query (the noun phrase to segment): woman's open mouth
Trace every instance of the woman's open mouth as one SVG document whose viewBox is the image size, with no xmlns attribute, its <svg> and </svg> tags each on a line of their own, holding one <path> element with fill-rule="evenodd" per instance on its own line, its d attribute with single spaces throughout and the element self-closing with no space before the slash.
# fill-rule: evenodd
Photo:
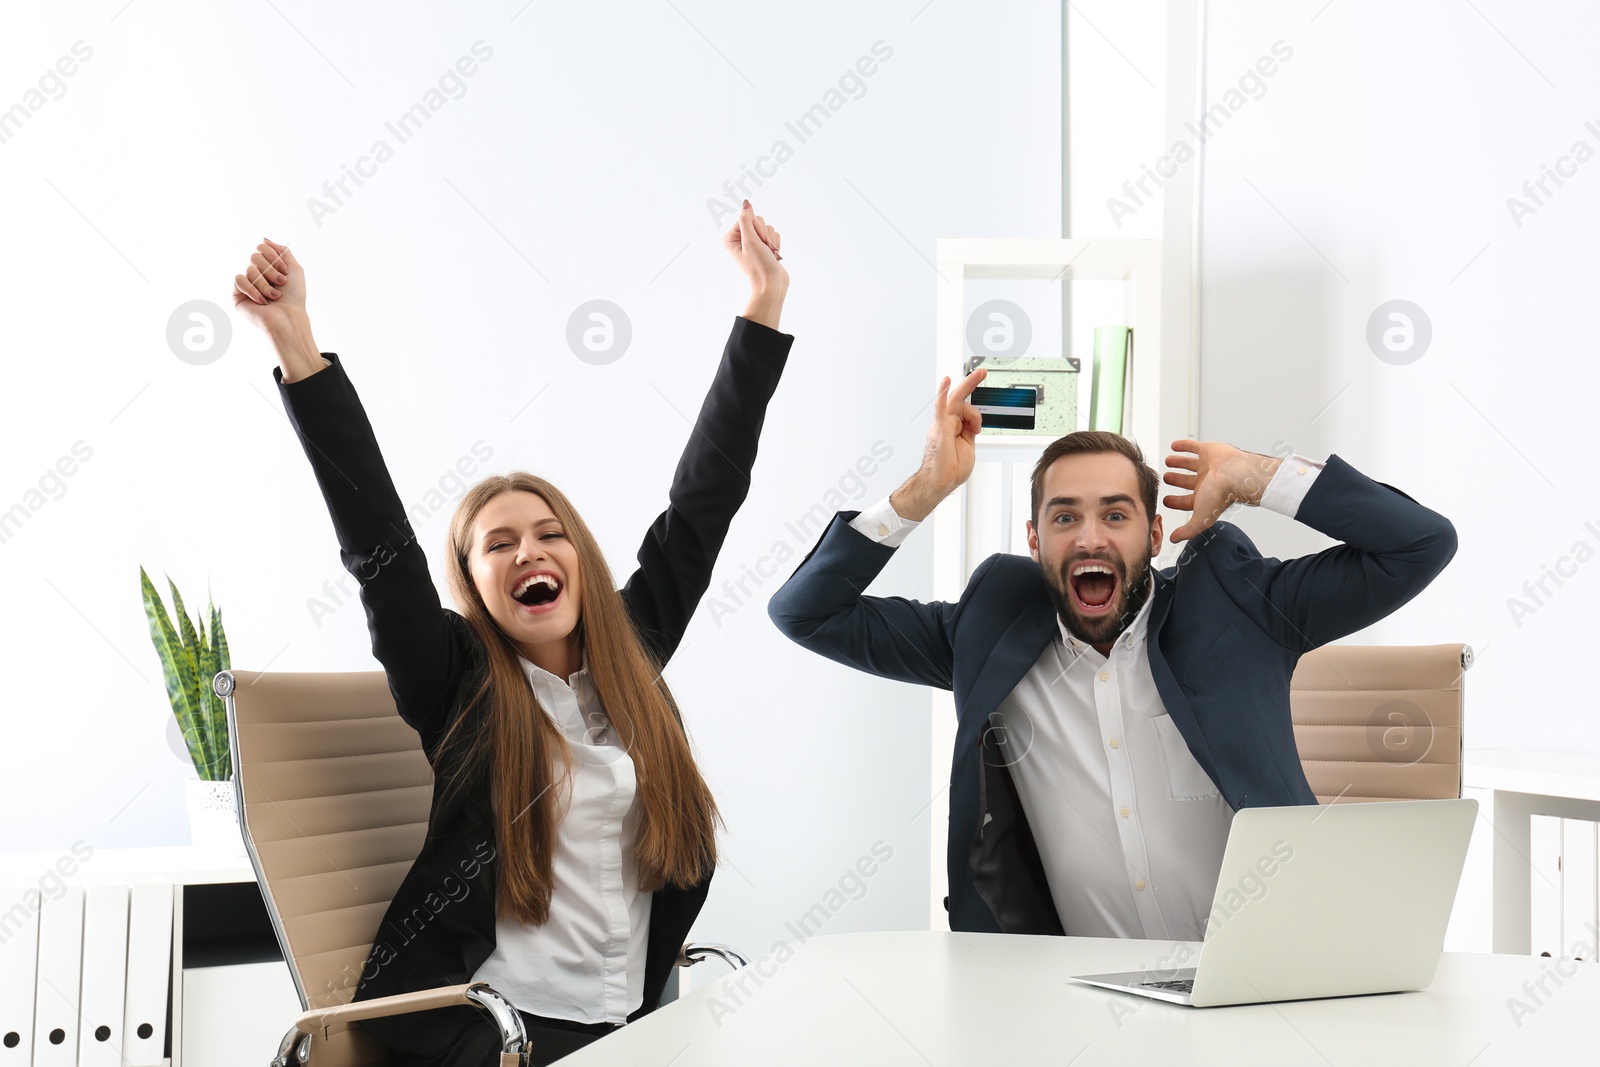
<svg viewBox="0 0 1600 1067">
<path fill-rule="evenodd" d="M 1072 565 L 1067 582 L 1073 606 L 1080 614 L 1092 617 L 1108 613 L 1114 605 L 1121 581 L 1117 571 L 1111 564 L 1095 560 L 1086 560 Z"/>
<path fill-rule="evenodd" d="M 543 614 L 554 610 L 564 590 L 564 585 L 558 577 L 549 572 L 537 572 L 527 576 L 521 580 L 512 592 L 512 596 L 526 614 Z"/>
</svg>

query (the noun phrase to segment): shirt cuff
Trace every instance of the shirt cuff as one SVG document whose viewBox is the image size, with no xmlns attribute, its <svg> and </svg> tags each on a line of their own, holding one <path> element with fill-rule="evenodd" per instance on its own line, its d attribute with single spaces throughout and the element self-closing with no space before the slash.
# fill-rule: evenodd
<svg viewBox="0 0 1600 1067">
<path fill-rule="evenodd" d="M 1280 513 L 1294 519 L 1303 500 L 1323 468 L 1323 462 L 1314 461 L 1298 454 L 1291 454 L 1284 457 L 1277 471 L 1263 492 L 1260 502 L 1261 507 Z"/>
<path fill-rule="evenodd" d="M 293 382 L 284 383 L 282 379 L 282 367 L 274 366 L 271 371 L 275 382 L 280 388 L 291 388 L 306 380 L 310 375 L 297 379 Z M 333 366 L 333 359 L 334 353 L 319 352 L 319 357 L 322 362 L 322 369 Z M 320 369 L 314 373 L 320 373 Z"/>
<path fill-rule="evenodd" d="M 891 548 L 898 548 L 919 524 L 915 521 L 904 519 L 895 512 L 887 496 L 877 503 L 859 513 L 849 524 L 855 530 L 874 541 Z"/>
</svg>

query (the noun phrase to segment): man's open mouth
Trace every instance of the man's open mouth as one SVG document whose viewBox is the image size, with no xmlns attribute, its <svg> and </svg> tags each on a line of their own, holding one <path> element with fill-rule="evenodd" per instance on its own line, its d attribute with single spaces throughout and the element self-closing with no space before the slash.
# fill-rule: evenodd
<svg viewBox="0 0 1600 1067">
<path fill-rule="evenodd" d="M 560 596 L 564 586 L 557 576 L 549 572 L 538 572 L 525 576 L 512 590 L 512 598 L 531 612 L 538 612 L 551 609 Z"/>
<path fill-rule="evenodd" d="M 1073 605 L 1080 613 L 1090 616 L 1104 614 L 1112 609 L 1121 582 L 1115 567 L 1108 563 L 1095 560 L 1086 560 L 1072 565 L 1069 572 L 1068 585 Z"/>
</svg>

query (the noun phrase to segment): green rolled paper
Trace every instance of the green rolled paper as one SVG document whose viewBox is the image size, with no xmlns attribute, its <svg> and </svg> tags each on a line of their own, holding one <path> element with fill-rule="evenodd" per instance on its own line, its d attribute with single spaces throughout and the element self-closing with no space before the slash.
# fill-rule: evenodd
<svg viewBox="0 0 1600 1067">
<path fill-rule="evenodd" d="M 1092 390 L 1090 428 L 1123 434 L 1124 400 L 1132 329 L 1121 325 L 1103 325 L 1094 330 Z"/>
</svg>

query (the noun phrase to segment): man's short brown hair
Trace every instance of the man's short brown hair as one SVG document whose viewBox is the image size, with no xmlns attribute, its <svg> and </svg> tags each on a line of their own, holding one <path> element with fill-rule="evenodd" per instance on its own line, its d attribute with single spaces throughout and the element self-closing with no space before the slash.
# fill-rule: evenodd
<svg viewBox="0 0 1600 1067">
<path fill-rule="evenodd" d="M 1070 433 L 1051 442 L 1036 463 L 1031 476 L 1031 516 L 1037 526 L 1043 497 L 1045 473 L 1056 460 L 1068 455 L 1110 453 L 1121 455 L 1133 464 L 1138 478 L 1140 499 L 1146 512 L 1147 524 L 1153 523 L 1156 513 L 1156 501 L 1160 479 L 1155 469 L 1148 465 L 1138 444 L 1121 435 L 1105 431 L 1089 430 Z"/>
</svg>

